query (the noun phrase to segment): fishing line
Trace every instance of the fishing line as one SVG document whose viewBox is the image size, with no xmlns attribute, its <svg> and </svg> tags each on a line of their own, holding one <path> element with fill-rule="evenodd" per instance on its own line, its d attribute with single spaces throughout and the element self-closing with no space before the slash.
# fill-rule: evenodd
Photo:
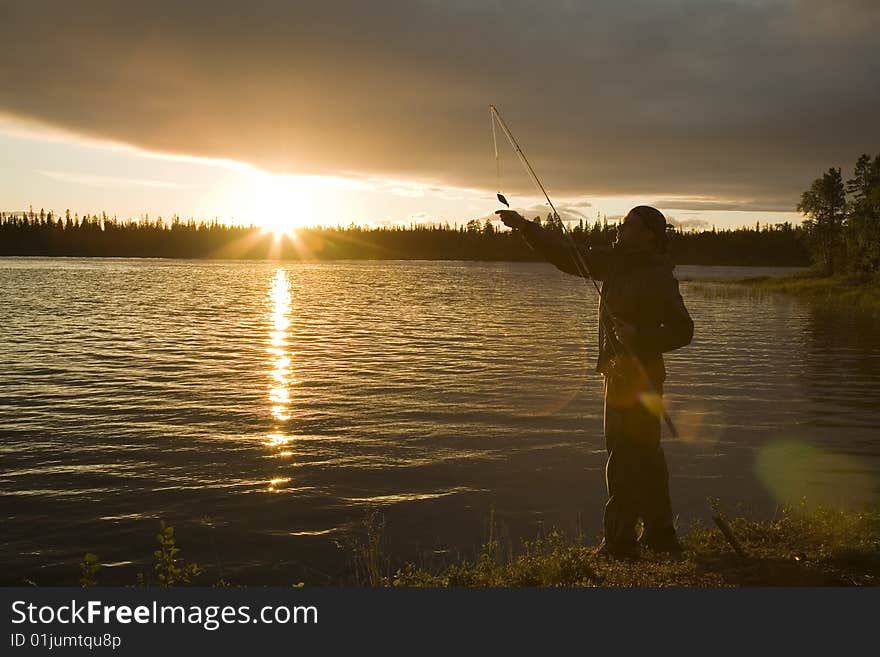
<svg viewBox="0 0 880 657">
<path fill-rule="evenodd" d="M 496 169 L 496 184 L 497 196 L 499 200 L 509 207 L 509 205 L 506 201 L 501 193 L 501 173 L 500 160 L 498 151 L 495 120 L 493 114 L 493 108 L 490 104 L 489 113 L 490 128 L 491 132 Z"/>
<path fill-rule="evenodd" d="M 572 252 L 574 262 L 579 274 L 584 280 L 584 284 L 589 287 L 588 280 L 592 283 L 600 302 L 603 303 L 601 290 L 590 274 L 589 267 L 578 249 L 567 227 L 561 220 L 560 216 L 545 189 L 515 138 L 495 106 L 490 104 L 489 109 L 495 148 L 496 163 L 498 159 L 497 142 L 495 136 L 495 125 L 497 121 L 530 177 L 532 181 L 547 201 L 552 211 L 554 217 L 562 227 L 563 233 L 568 241 L 568 245 Z M 500 192 L 500 178 L 499 180 L 499 200 L 509 207 L 509 204 Z"/>
<path fill-rule="evenodd" d="M 509 203 L 500 191 L 500 172 L 495 127 L 496 121 L 502 129 L 533 182 L 544 197 L 552 210 L 555 221 L 562 229 L 563 235 L 566 237 L 573 261 L 580 277 L 584 279 L 584 284 L 588 286 L 587 279 L 591 283 L 597 295 L 599 303 L 599 321 L 602 322 L 604 308 L 605 330 L 609 335 L 608 344 L 611 348 L 613 359 L 617 360 L 620 355 L 614 341 L 610 336 L 616 335 L 612 325 L 610 332 L 608 324 L 614 317 L 602 294 L 601 290 L 592 276 L 584 257 L 580 252 L 566 224 L 562 222 L 560 216 L 548 194 L 506 123 L 494 105 L 489 104 L 490 121 L 492 130 L 499 190 L 497 196 L 500 202 L 509 207 Z M 632 357 L 649 387 L 652 394 L 661 399 L 656 387 L 648 375 L 640 359 L 633 352 Z M 662 416 L 674 438 L 678 438 L 678 432 L 666 410 L 661 406 Z"/>
</svg>

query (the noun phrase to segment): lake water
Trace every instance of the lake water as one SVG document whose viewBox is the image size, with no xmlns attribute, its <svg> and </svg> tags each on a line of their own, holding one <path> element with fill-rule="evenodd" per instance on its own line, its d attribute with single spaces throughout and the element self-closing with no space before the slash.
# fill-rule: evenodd
<svg viewBox="0 0 880 657">
<path fill-rule="evenodd" d="M 369 509 L 379 510 L 385 523 L 385 549 L 392 559 L 429 563 L 473 554 L 484 540 L 490 513 L 513 543 L 550 526 L 597 535 L 605 497 L 601 380 L 594 372 L 596 296 L 582 281 L 535 263 L 399 262 L 292 263 L 99 259 L 29 259 L 0 258 L 0 583 L 75 584 L 82 554 L 95 551 L 103 563 L 102 584 L 133 583 L 136 571 L 148 571 L 159 517 L 174 524 L 183 556 L 211 567 L 211 577 L 249 583 L 338 583 L 351 572 L 351 545 Z M 741 502 L 758 515 L 771 515 L 780 502 L 797 500 L 854 505 L 877 500 L 880 465 L 880 320 L 847 309 L 697 282 L 693 279 L 785 273 L 768 269 L 683 267 L 677 270 L 697 331 L 691 346 L 668 355 L 667 405 L 683 437 L 664 440 L 679 527 L 707 515 L 706 496 L 717 496 L 731 512 Z"/>
</svg>

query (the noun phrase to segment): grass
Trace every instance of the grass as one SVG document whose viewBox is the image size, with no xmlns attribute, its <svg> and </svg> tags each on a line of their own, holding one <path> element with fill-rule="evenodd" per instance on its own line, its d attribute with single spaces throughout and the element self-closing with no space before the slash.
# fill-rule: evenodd
<svg viewBox="0 0 880 657">
<path fill-rule="evenodd" d="M 432 572 L 409 564 L 386 579 L 385 584 L 393 586 L 486 587 L 515 587 L 519 586 L 568 587 L 595 586 L 624 587 L 839 586 L 873 586 L 880 583 L 880 510 L 848 511 L 826 509 L 808 512 L 805 507 L 787 508 L 771 521 L 756 521 L 741 517 L 728 522 L 746 555 L 739 557 L 718 530 L 696 524 L 681 537 L 685 551 L 679 556 L 662 555 L 644 551 L 638 559 L 617 560 L 599 556 L 579 538 L 570 539 L 555 530 L 524 545 L 521 552 L 507 557 L 497 541 L 489 540 L 476 559 L 452 565 L 439 572 Z"/>
<path fill-rule="evenodd" d="M 350 543 L 351 575 L 343 584 L 370 587 L 726 587 L 749 586 L 875 586 L 880 584 L 880 507 L 861 510 L 810 509 L 805 503 L 783 509 L 769 522 L 740 517 L 727 521 L 744 556 L 739 556 L 717 528 L 695 524 L 680 537 L 685 551 L 677 556 L 659 554 L 644 550 L 637 559 L 616 559 L 595 555 L 595 546 L 585 544 L 583 536 L 570 537 L 555 529 L 523 543 L 519 551 L 501 538 L 493 516 L 489 519 L 489 537 L 476 557 L 433 567 L 408 563 L 395 569 L 384 549 L 385 520 L 375 512 L 366 515 L 361 534 Z M 139 586 L 241 585 L 224 579 L 214 581 L 207 568 L 181 559 L 173 528 L 163 523 L 157 536 L 159 548 L 154 553 L 154 573 L 136 578 Z M 84 588 L 99 585 L 100 563 L 97 556 L 89 552 L 82 561 L 80 583 Z M 283 585 L 303 586 L 309 582 L 279 582 Z"/>
<path fill-rule="evenodd" d="M 866 282 L 843 277 L 820 276 L 814 273 L 803 273 L 795 275 L 780 277 L 765 276 L 740 279 L 709 279 L 693 283 L 694 287 L 706 289 L 711 286 L 712 290 L 718 291 L 718 283 L 736 288 L 745 288 L 758 292 L 782 293 L 823 302 L 828 302 L 880 313 L 880 282 Z"/>
</svg>

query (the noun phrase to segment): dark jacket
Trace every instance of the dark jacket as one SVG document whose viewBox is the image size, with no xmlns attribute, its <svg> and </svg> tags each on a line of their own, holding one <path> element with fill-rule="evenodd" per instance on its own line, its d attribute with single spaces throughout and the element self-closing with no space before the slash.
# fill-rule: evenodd
<svg viewBox="0 0 880 657">
<path fill-rule="evenodd" d="M 662 353 L 690 344 L 693 336 L 694 325 L 681 296 L 677 279 L 673 275 L 674 266 L 666 255 L 651 251 L 629 252 L 614 248 L 576 250 L 571 241 L 558 233 L 547 230 L 528 220 L 521 230 L 527 243 L 562 271 L 574 275 L 589 277 L 602 282 L 599 309 L 599 342 L 596 370 L 605 373 L 614 354 L 626 353 L 608 334 L 607 327 L 611 325 L 609 313 L 623 321 L 634 325 L 636 329 L 636 354 L 654 381 L 659 384 L 666 378 Z"/>
</svg>

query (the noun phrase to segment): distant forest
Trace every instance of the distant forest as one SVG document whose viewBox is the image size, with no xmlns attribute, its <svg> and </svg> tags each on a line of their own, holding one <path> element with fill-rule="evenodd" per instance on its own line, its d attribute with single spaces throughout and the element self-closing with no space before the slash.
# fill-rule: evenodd
<svg viewBox="0 0 880 657">
<path fill-rule="evenodd" d="M 472 220 L 463 225 L 413 225 L 406 227 L 321 226 L 297 229 L 295 239 L 285 236 L 280 239 L 260 228 L 180 219 L 120 219 L 103 215 L 56 214 L 30 210 L 26 212 L 0 212 L 0 256 L 54 256 L 258 259 L 275 258 L 295 260 L 388 259 L 514 261 L 538 261 L 543 259 L 529 248 L 518 234 L 497 228 L 491 222 Z M 723 230 L 685 231 L 677 229 L 670 231 L 670 252 L 676 264 L 717 265 L 807 266 L 811 260 L 802 228 L 786 223 Z M 568 224 L 575 242 L 582 245 L 606 245 L 612 242 L 616 227 L 602 220 L 592 224 Z M 548 215 L 543 225 L 552 230 L 563 230 L 559 222 Z"/>
</svg>

